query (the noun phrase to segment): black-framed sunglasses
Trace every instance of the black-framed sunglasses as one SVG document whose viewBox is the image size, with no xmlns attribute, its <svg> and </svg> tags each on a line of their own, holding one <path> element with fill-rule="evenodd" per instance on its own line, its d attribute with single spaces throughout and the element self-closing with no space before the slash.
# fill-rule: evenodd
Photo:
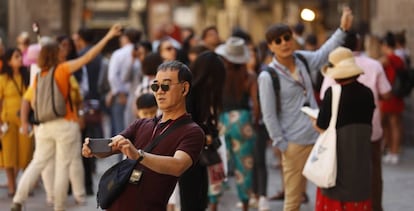
<svg viewBox="0 0 414 211">
<path fill-rule="evenodd" d="M 183 83 L 184 82 L 178 82 L 178 83 L 162 84 L 153 83 L 150 87 L 153 92 L 157 92 L 161 87 L 161 90 L 165 92 L 169 91 L 171 85 L 175 85 Z"/>
<path fill-rule="evenodd" d="M 274 40 L 277 45 L 281 44 L 282 40 L 282 39 L 286 42 L 290 41 L 292 38 L 293 37 L 289 34 L 285 34 L 285 35 L 279 37 Z"/>
</svg>

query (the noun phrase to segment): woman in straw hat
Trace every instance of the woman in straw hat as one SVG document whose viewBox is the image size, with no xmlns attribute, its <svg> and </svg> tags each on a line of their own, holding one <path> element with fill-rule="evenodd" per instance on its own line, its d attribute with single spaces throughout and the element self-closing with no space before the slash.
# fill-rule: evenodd
<svg viewBox="0 0 414 211">
<path fill-rule="evenodd" d="M 257 82 L 255 76 L 248 73 L 246 64 L 250 59 L 249 51 L 243 39 L 235 37 L 230 37 L 225 43 L 217 47 L 215 52 L 223 57 L 226 69 L 226 79 L 224 87 L 223 100 L 223 112 L 220 116 L 221 131 L 225 136 L 226 143 L 235 167 L 235 174 L 237 182 L 237 188 L 240 201 L 243 203 L 243 210 L 248 210 L 249 193 L 251 188 L 252 182 L 253 150 L 256 138 L 253 127 L 253 122 L 259 119 L 260 114 L 257 97 Z M 249 106 L 252 102 L 252 107 Z M 252 122 L 252 115 L 254 119 Z"/>
<path fill-rule="evenodd" d="M 370 197 L 371 179 L 370 144 L 371 130 L 371 125 L 373 113 L 375 107 L 373 94 L 369 88 L 357 81 L 358 76 L 363 73 L 362 69 L 356 65 L 352 52 L 348 49 L 343 47 L 339 47 L 330 53 L 329 58 L 329 64 L 321 70 L 324 75 L 334 79 L 341 87 L 341 94 L 339 100 L 337 121 L 336 125 L 337 135 L 337 171 L 336 186 L 328 189 L 318 188 L 315 209 L 316 211 L 323 210 L 371 210 L 371 201 Z M 331 118 L 332 88 L 328 88 L 323 99 L 315 127 L 319 130 L 323 130 L 327 129 Z"/>
</svg>

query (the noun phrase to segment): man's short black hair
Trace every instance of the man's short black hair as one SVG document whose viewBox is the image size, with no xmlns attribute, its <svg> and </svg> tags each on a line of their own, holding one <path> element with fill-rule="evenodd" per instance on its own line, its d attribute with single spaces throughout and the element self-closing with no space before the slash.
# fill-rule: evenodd
<svg viewBox="0 0 414 211">
<path fill-rule="evenodd" d="M 214 31 L 218 32 L 217 27 L 215 26 L 208 26 L 210 27 L 205 27 L 207 28 L 203 29 L 201 37 L 201 39 L 206 39 L 204 38 L 208 35 L 207 34 L 210 30 L 214 30 Z"/>
<path fill-rule="evenodd" d="M 307 35 L 305 39 L 305 43 L 315 46 L 319 43 L 318 42 L 317 38 L 315 34 L 310 34 L 308 35 Z"/>
<path fill-rule="evenodd" d="M 394 34 L 392 32 L 388 31 L 382 39 L 381 42 L 392 48 L 395 48 L 396 46 L 396 42 Z"/>
<path fill-rule="evenodd" d="M 348 32 L 344 42 L 343 47 L 345 47 L 351 50 L 352 51 L 357 51 L 358 49 L 358 44 L 359 36 L 356 32 L 351 30 L 351 31 Z"/>
<path fill-rule="evenodd" d="M 271 26 L 266 30 L 265 38 L 266 36 L 266 41 L 268 44 L 272 43 L 275 39 L 285 34 L 292 34 L 292 30 L 291 29 L 288 25 L 284 24 L 275 24 Z"/>
<path fill-rule="evenodd" d="M 136 29 L 130 28 L 123 30 L 123 35 L 126 36 L 131 43 L 136 43 L 140 41 L 141 36 L 142 32 Z"/>
<path fill-rule="evenodd" d="M 296 34 L 301 35 L 303 35 L 305 29 L 305 25 L 302 23 L 300 22 L 296 24 L 293 28 Z"/>
<path fill-rule="evenodd" d="M 147 40 L 142 40 L 144 41 L 140 41 L 139 44 L 139 45 L 143 46 L 146 50 L 148 52 L 152 52 L 152 46 L 151 42 Z"/>
<path fill-rule="evenodd" d="M 157 71 L 157 69 L 159 66 L 159 65 L 163 63 L 163 59 L 162 58 L 158 52 L 154 52 L 156 53 L 151 53 L 147 54 L 142 62 L 142 72 L 146 75 L 156 75 Z"/>
<path fill-rule="evenodd" d="M 81 39 L 85 41 L 86 43 L 90 44 L 94 43 L 95 39 L 94 41 L 95 37 L 94 34 L 92 30 L 87 28 L 83 28 L 79 29 L 77 33 Z"/>
<path fill-rule="evenodd" d="M 145 94 L 141 94 L 136 100 L 136 108 L 139 109 L 144 109 L 148 108 L 157 107 L 157 103 L 154 95 L 149 93 L 143 93 Z"/>
<path fill-rule="evenodd" d="M 181 62 L 177 61 L 168 61 L 163 63 L 158 67 L 157 72 L 160 71 L 164 71 L 169 70 L 178 71 L 178 78 L 179 82 L 188 82 L 191 88 L 192 82 L 192 74 L 188 66 Z"/>
<path fill-rule="evenodd" d="M 242 38 L 246 43 L 250 43 L 252 42 L 252 38 L 251 38 L 250 34 L 241 28 L 239 27 L 235 27 L 232 31 L 232 35 L 230 36 Z"/>
</svg>

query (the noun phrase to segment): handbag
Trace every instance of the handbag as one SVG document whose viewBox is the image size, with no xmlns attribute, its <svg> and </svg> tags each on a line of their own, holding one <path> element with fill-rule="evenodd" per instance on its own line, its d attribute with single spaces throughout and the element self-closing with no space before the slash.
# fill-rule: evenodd
<svg viewBox="0 0 414 211">
<path fill-rule="evenodd" d="M 102 120 L 102 113 L 99 100 L 93 99 L 89 99 L 84 101 L 83 106 L 84 114 L 84 118 L 85 124 L 89 125 L 90 124 L 101 124 Z"/>
<path fill-rule="evenodd" d="M 209 166 L 221 163 L 222 161 L 220 156 L 217 150 L 220 147 L 221 143 L 219 137 L 215 137 L 217 138 L 213 138 L 212 143 L 208 145 L 205 145 L 199 157 L 199 163 L 204 166 Z"/>
<path fill-rule="evenodd" d="M 333 95 L 332 96 L 332 110 L 330 122 L 328 128 L 324 132 L 320 134 L 308 157 L 303 170 L 302 174 L 309 180 L 317 186 L 323 188 L 327 188 L 334 187 L 336 184 L 337 167 L 336 144 L 336 126 L 339 100 L 341 91 L 341 85 L 333 85 L 332 88 Z"/>
<path fill-rule="evenodd" d="M 114 165 L 104 172 L 104 173 L 101 177 L 98 185 L 97 200 L 98 207 L 100 207 L 103 209 L 108 209 L 111 205 L 123 191 L 128 183 L 131 177 L 131 175 L 138 161 L 129 159 L 125 159 L 120 162 Z M 181 126 L 193 122 L 191 119 L 185 118 L 179 120 L 165 131 L 165 132 L 156 137 L 151 143 L 151 144 L 146 146 L 144 149 L 145 152 L 151 152 L 152 150 L 163 138 L 176 129 Z M 154 120 L 158 122 L 155 118 Z"/>
</svg>

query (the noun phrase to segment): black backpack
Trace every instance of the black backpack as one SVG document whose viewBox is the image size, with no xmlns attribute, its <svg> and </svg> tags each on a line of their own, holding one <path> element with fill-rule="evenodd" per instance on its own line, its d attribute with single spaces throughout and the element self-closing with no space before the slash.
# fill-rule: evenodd
<svg viewBox="0 0 414 211">
<path fill-rule="evenodd" d="M 396 96 L 402 98 L 409 96 L 414 85 L 414 70 L 410 69 L 398 69 L 400 70 L 396 70 L 396 75 L 394 83 L 392 85 L 392 93 Z"/>
</svg>

